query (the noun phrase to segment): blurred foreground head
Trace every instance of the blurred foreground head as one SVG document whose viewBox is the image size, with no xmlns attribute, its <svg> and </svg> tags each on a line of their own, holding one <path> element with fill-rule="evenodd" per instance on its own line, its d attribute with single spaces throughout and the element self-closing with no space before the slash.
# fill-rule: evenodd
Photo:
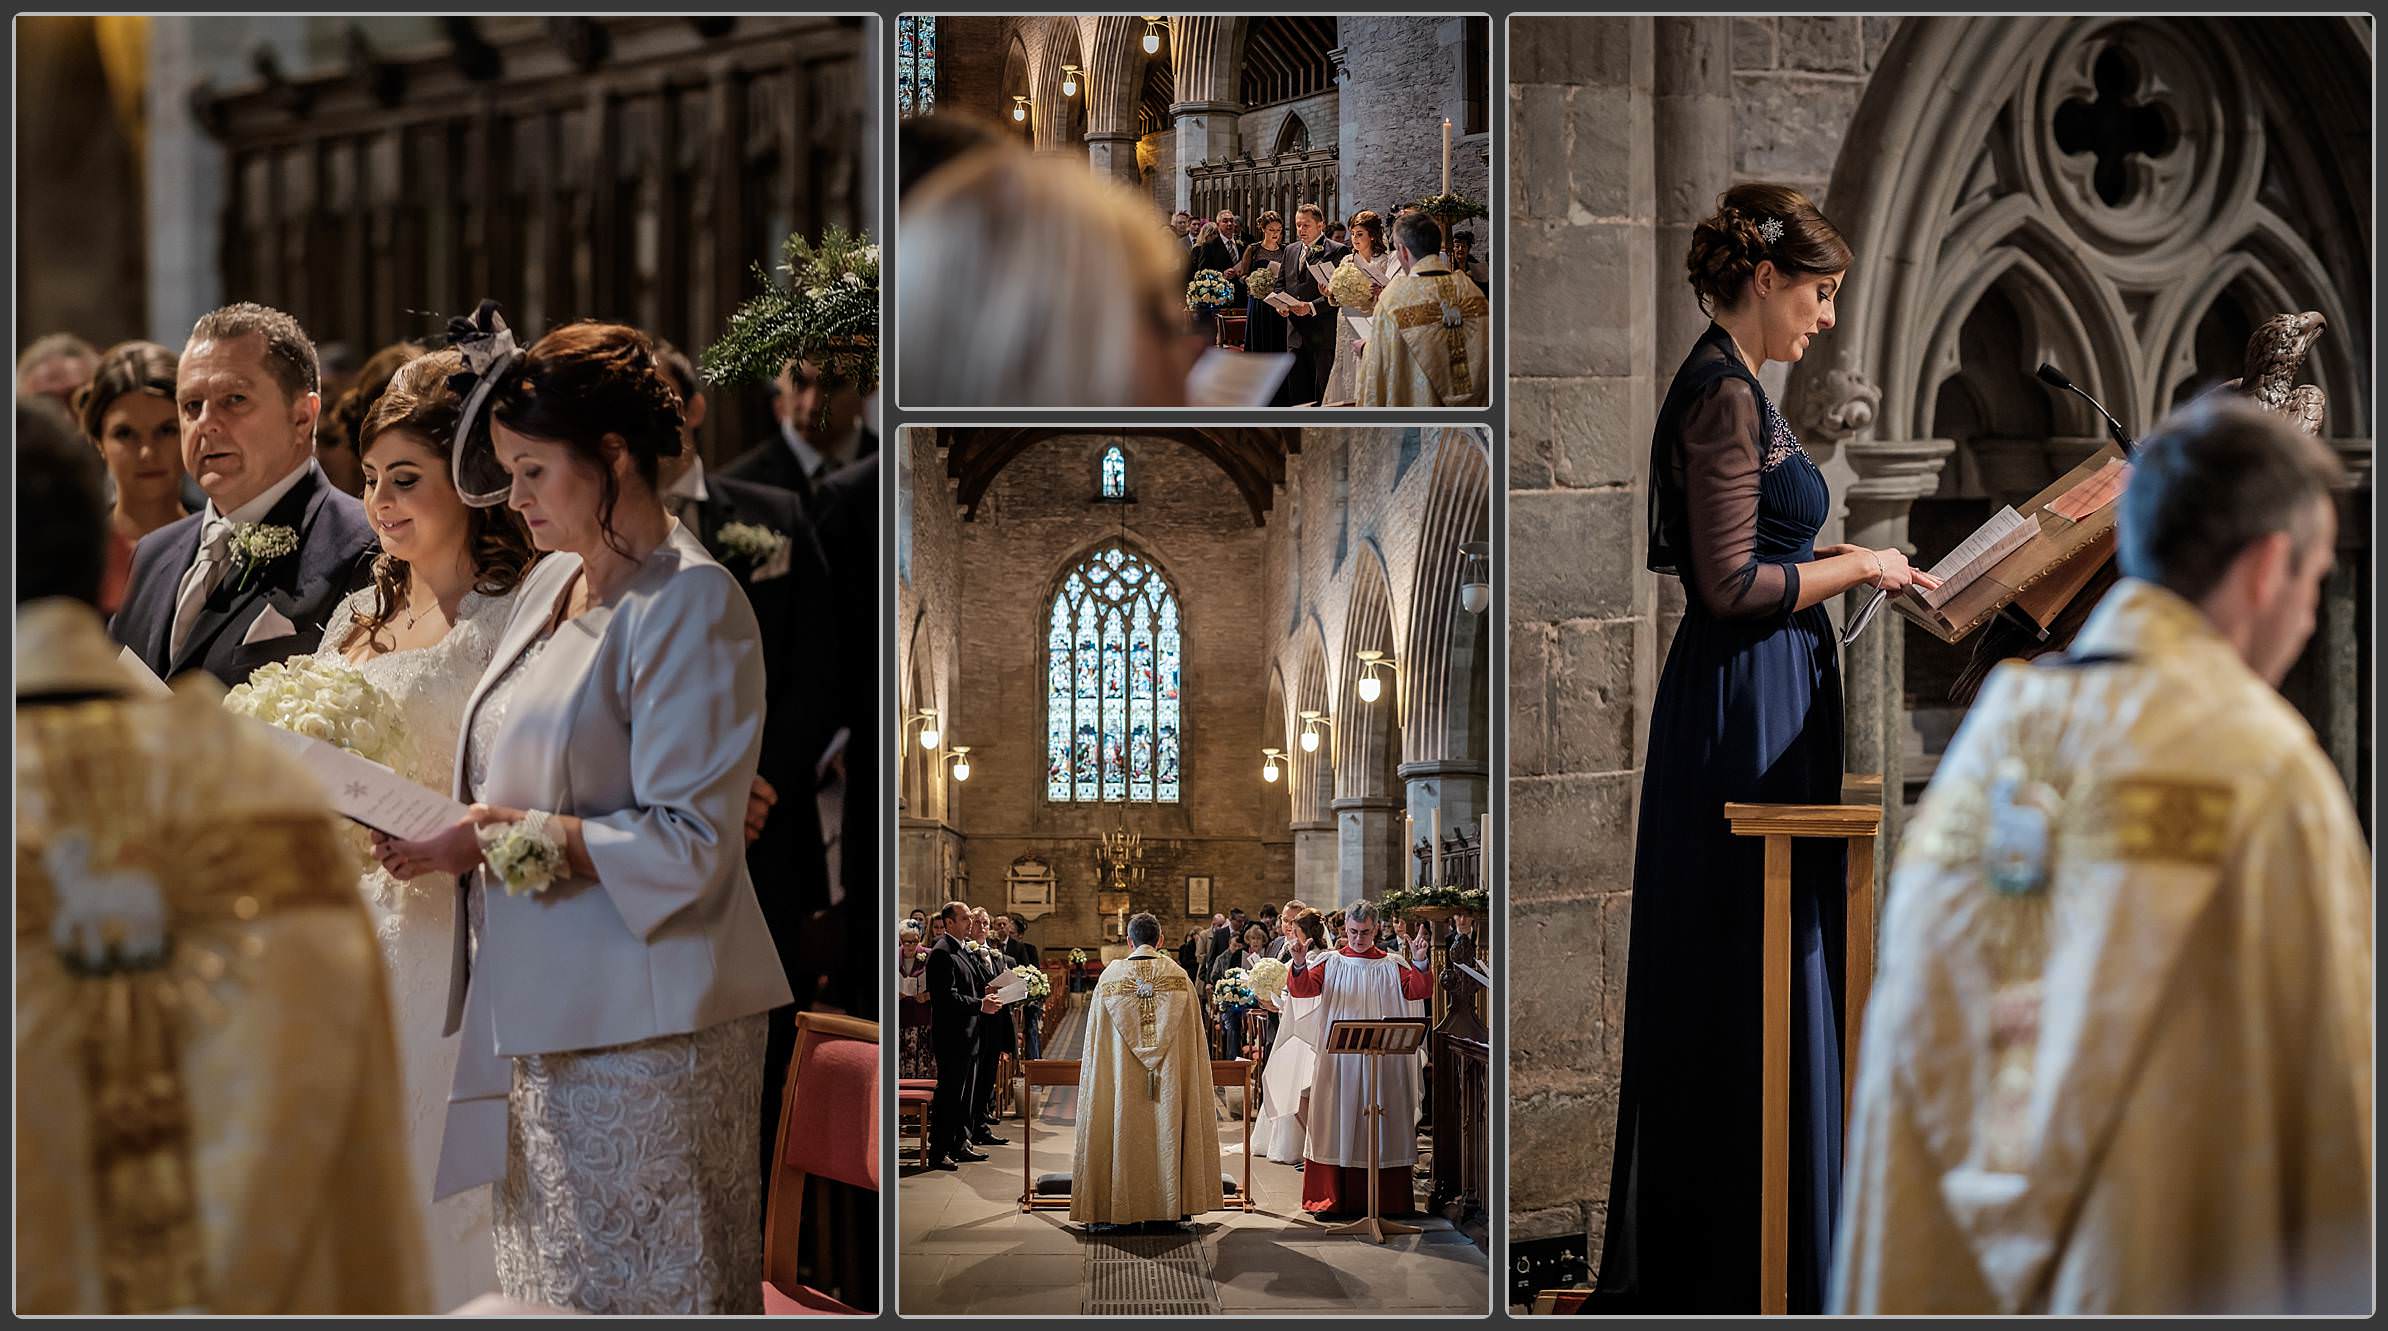
<svg viewBox="0 0 2388 1331">
<path fill-rule="evenodd" d="M 1149 407 L 1183 405 L 1192 345 L 1183 330 L 1183 252 L 1156 226 L 1150 202 L 1094 178 L 1084 164 L 1039 158 L 1009 146 L 975 149 L 926 176 L 901 202 L 897 306 L 900 344 L 898 401 L 907 407 Z"/>
</svg>

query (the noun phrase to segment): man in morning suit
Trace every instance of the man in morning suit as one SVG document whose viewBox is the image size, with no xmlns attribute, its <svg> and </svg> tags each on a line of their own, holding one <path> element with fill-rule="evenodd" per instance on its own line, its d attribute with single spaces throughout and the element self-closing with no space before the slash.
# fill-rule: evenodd
<svg viewBox="0 0 2388 1331">
<path fill-rule="evenodd" d="M 1297 241 L 1287 253 L 1285 291 L 1287 297 L 1304 303 L 1301 309 L 1285 315 L 1289 322 L 1287 345 L 1297 356 L 1291 392 L 1295 402 L 1315 402 L 1324 394 L 1332 369 L 1339 317 L 1309 266 L 1323 263 L 1330 271 L 1350 249 L 1325 237 L 1325 215 L 1318 205 L 1305 202 L 1294 212 Z"/>
<path fill-rule="evenodd" d="M 824 995 L 823 976 L 834 963 L 835 939 L 823 939 L 819 923 L 831 904 L 823 832 L 811 800 L 820 761 L 836 728 L 831 660 L 841 652 L 835 638 L 823 645 L 830 626 L 828 570 L 800 500 L 788 491 L 707 473 L 696 445 L 708 405 L 692 366 L 680 350 L 664 342 L 655 349 L 658 365 L 683 395 L 683 450 L 679 457 L 664 459 L 657 478 L 666 506 L 734 576 L 749 598 L 764 646 L 767 709 L 758 773 L 776 797 L 747 851 L 750 875 L 795 1001 L 770 1013 L 766 1049 L 761 1163 L 768 1180 L 787 1067 L 794 1045 L 794 1013 Z M 776 540 L 741 545 L 724 538 L 724 529 L 735 524 L 757 529 Z"/>
<path fill-rule="evenodd" d="M 359 501 L 333 488 L 314 460 L 314 429 L 321 407 L 316 349 L 295 319 L 284 312 L 241 302 L 210 312 L 195 323 L 180 360 L 176 390 L 184 467 L 208 498 L 204 509 L 148 534 L 136 548 L 123 602 L 109 629 L 161 679 L 202 668 L 228 686 L 242 682 L 259 666 L 317 650 L 325 624 L 338 603 L 370 576 L 371 527 Z"/>
<path fill-rule="evenodd" d="M 939 913 L 945 928 L 928 953 L 928 986 L 931 1003 L 931 1036 L 937 1071 L 931 1109 L 930 1168 L 955 1168 L 958 1161 L 979 1161 L 989 1158 L 970 1144 L 973 1127 L 971 1088 L 976 1075 L 976 1051 L 981 1021 L 998 1011 L 1001 1005 L 985 995 L 982 977 L 962 944 L 973 927 L 968 905 L 950 900 Z"/>
<path fill-rule="evenodd" d="M 793 491 L 803 497 L 808 513 L 816 511 L 822 485 L 834 471 L 876 452 L 877 441 L 864 418 L 864 399 L 854 386 L 838 375 L 800 360 L 785 366 L 775 386 L 773 402 L 777 431 L 722 467 L 723 475 Z"/>
</svg>

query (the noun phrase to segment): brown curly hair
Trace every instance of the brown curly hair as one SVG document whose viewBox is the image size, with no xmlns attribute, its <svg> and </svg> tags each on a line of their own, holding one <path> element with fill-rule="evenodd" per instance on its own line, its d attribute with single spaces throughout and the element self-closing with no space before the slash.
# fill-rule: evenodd
<svg viewBox="0 0 2388 1331">
<path fill-rule="evenodd" d="M 445 448 L 459 425 L 462 404 L 447 380 L 464 369 L 461 353 L 447 350 L 417 356 L 390 373 L 357 428 L 357 444 L 360 460 L 382 434 L 401 431 L 427 440 L 446 466 Z M 468 507 L 467 543 L 474 571 L 473 590 L 483 595 L 502 596 L 516 588 L 538 557 L 519 519 L 507 507 Z M 378 638 L 406 598 L 410 570 L 405 562 L 386 552 L 376 558 L 373 573 L 374 598 L 372 608 L 360 615 L 339 649 L 344 650 L 361 638 L 387 650 Z"/>
<path fill-rule="evenodd" d="M 72 403 L 74 417 L 88 441 L 99 443 L 106 412 L 118 399 L 141 392 L 175 402 L 178 358 L 172 350 L 153 342 L 134 340 L 117 344 L 98 356 L 91 379 L 74 392 Z"/>
<path fill-rule="evenodd" d="M 1761 261 L 1769 261 L 1786 274 L 1831 274 L 1846 271 L 1854 254 L 1839 232 L 1800 190 L 1779 184 L 1746 181 L 1720 194 L 1716 212 L 1695 226 L 1686 259 L 1687 275 L 1703 310 L 1712 312 L 1739 304 Z M 1760 227 L 1770 219 L 1781 222 L 1781 234 L 1770 244 Z"/>
<path fill-rule="evenodd" d="M 1362 209 L 1349 219 L 1349 229 L 1352 235 L 1366 234 L 1371 238 L 1374 255 L 1383 255 L 1387 250 L 1384 221 L 1381 215 L 1373 210 Z"/>
<path fill-rule="evenodd" d="M 598 519 L 606 544 L 627 558 L 630 553 L 611 524 L 620 489 L 602 446 L 608 435 L 621 439 L 638 473 L 651 491 L 657 486 L 660 459 L 679 456 L 683 448 L 683 403 L 679 392 L 659 364 L 649 336 L 627 325 L 584 320 L 553 330 L 532 345 L 512 374 L 492 394 L 492 418 L 519 434 L 567 445 L 576 459 L 596 469 L 601 485 Z"/>
<path fill-rule="evenodd" d="M 326 408 L 326 423 L 329 429 L 361 459 L 364 429 L 368 415 L 400 368 L 424 355 L 427 348 L 413 341 L 401 341 L 381 348 L 364 362 L 351 386 Z"/>
</svg>

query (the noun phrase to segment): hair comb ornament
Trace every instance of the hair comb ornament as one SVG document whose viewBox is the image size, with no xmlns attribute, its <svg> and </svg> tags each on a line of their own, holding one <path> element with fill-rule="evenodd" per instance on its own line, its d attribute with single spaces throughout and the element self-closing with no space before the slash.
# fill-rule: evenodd
<svg viewBox="0 0 2388 1331">
<path fill-rule="evenodd" d="M 452 446 L 452 478 L 463 502 L 475 507 L 492 507 L 507 501 L 512 480 L 498 461 L 483 412 L 493 391 L 520 362 L 523 354 L 494 300 L 483 299 L 472 316 L 450 318 L 446 331 L 449 346 L 461 354 L 466 369 L 449 377 L 448 388 L 464 400 Z"/>
<path fill-rule="evenodd" d="M 1770 247 L 1779 243 L 1785 232 L 1785 222 L 1779 217 L 1767 217 L 1758 223 L 1757 230 L 1763 241 Z"/>
</svg>

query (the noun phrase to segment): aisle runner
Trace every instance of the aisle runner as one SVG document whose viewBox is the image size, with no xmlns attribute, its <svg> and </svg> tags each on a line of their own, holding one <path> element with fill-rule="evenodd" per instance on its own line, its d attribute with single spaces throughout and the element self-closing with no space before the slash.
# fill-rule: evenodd
<svg viewBox="0 0 2388 1331">
<path fill-rule="evenodd" d="M 1212 1316 L 1221 1311 L 1207 1247 L 1197 1232 L 1161 1235 L 1089 1237 L 1085 1242 L 1086 1260 L 1084 1314 L 1092 1316 Z"/>
</svg>

